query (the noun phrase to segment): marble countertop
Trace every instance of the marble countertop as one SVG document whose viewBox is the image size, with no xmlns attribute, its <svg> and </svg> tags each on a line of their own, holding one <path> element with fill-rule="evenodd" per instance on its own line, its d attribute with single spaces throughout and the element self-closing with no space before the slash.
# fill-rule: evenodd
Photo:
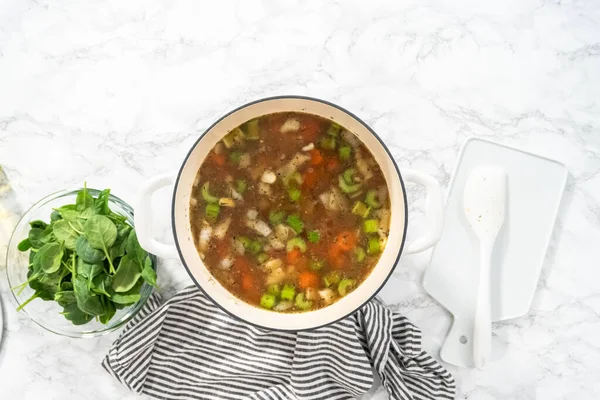
<svg viewBox="0 0 600 400">
<path fill-rule="evenodd" d="M 330 100 L 356 113 L 382 136 L 399 164 L 428 172 L 447 187 L 461 144 L 470 136 L 488 138 L 558 160 L 568 167 L 570 175 L 556 228 L 530 313 L 523 318 L 494 324 L 495 340 L 506 345 L 503 355 L 482 372 L 448 366 L 458 380 L 460 399 L 600 399 L 600 50 L 600 3 L 593 1 L 454 1 L 322 2 L 222 1 L 207 3 L 189 0 L 101 0 L 90 2 L 67 0 L 6 0 L 0 10 L 0 163 L 6 174 L 4 197 L 0 197 L 0 292 L 5 310 L 4 338 L 0 348 L 0 399 L 110 399 L 135 398 L 100 368 L 100 361 L 117 334 L 86 340 L 65 339 L 44 331 L 18 312 L 6 284 L 4 256 L 8 237 L 19 216 L 35 201 L 50 192 L 87 183 L 96 188 L 110 187 L 120 197 L 132 201 L 143 180 L 177 168 L 192 143 L 205 128 L 233 107 L 268 95 L 301 94 Z M 381 294 L 383 299 L 422 328 L 425 348 L 437 356 L 452 317 L 422 290 L 421 281 L 430 253 L 404 257 Z M 191 282 L 178 262 L 170 261 L 159 265 L 159 277 L 166 298 Z M 409 187 L 411 206 L 410 236 L 423 220 L 418 188 Z M 157 203 L 157 212 L 166 225 L 168 209 L 165 199 Z"/>
</svg>

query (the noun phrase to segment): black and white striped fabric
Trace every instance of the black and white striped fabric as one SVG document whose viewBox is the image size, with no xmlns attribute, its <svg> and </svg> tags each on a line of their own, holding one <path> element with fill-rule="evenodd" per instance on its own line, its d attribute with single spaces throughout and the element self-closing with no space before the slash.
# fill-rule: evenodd
<svg viewBox="0 0 600 400">
<path fill-rule="evenodd" d="M 455 381 L 448 371 L 421 349 L 421 331 L 404 317 L 393 312 L 377 302 L 371 302 L 351 316 L 337 323 L 311 331 L 294 333 L 262 330 L 232 318 L 217 307 L 194 286 L 185 289 L 161 306 L 157 295 L 149 299 L 145 307 L 127 327 L 111 348 L 102 365 L 106 370 L 134 392 L 163 400 L 206 399 L 254 399 L 258 400 L 301 399 L 353 399 L 367 392 L 373 384 L 372 370 L 377 372 L 391 399 L 453 399 L 455 395 Z"/>
</svg>

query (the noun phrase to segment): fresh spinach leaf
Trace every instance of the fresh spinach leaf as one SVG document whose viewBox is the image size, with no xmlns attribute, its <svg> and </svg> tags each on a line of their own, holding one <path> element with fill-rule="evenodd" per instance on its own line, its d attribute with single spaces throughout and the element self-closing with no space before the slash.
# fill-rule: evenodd
<svg viewBox="0 0 600 400">
<path fill-rule="evenodd" d="M 105 256 L 103 252 L 90 246 L 87 240 L 84 236 L 80 236 L 77 240 L 75 246 L 75 250 L 78 256 L 85 262 L 91 264 L 95 264 L 100 262 L 104 260 Z"/>
<path fill-rule="evenodd" d="M 54 299 L 60 306 L 65 307 L 71 304 L 76 303 L 76 298 L 74 293 L 71 289 L 71 291 L 62 291 L 58 292 L 54 295 Z"/>
<path fill-rule="evenodd" d="M 68 222 L 64 220 L 60 220 L 53 224 L 53 231 L 54 235 L 59 242 L 64 242 L 65 247 L 71 250 L 75 250 L 76 241 L 79 235 Z"/>
<path fill-rule="evenodd" d="M 94 208 L 95 214 L 100 215 L 109 215 L 111 211 L 108 204 L 110 193 L 110 189 L 106 189 L 101 191 L 96 199 L 94 203 Z"/>
<path fill-rule="evenodd" d="M 94 206 L 94 199 L 92 195 L 87 191 L 87 187 L 84 183 L 84 189 L 80 191 L 77 195 L 76 200 L 76 209 L 81 212 L 87 209 L 95 207 Z"/>
<path fill-rule="evenodd" d="M 107 258 L 109 263 L 111 273 L 115 273 L 114 266 L 108 252 L 109 248 L 114 245 L 117 237 L 117 230 L 115 224 L 110 219 L 105 216 L 99 215 L 95 215 L 86 221 L 84 228 L 85 236 L 88 242 L 93 248 L 102 250 Z"/>
<path fill-rule="evenodd" d="M 132 230 L 129 235 L 127 243 L 126 252 L 130 257 L 137 260 L 140 265 L 143 265 L 144 261 L 148 254 L 140 245 L 137 239 L 137 236 L 135 230 Z"/>
<path fill-rule="evenodd" d="M 79 309 L 77 303 L 73 303 L 64 307 L 64 311 L 61 313 L 66 319 L 70 321 L 75 325 L 82 325 L 87 323 L 93 319 L 93 316 L 86 313 Z"/>
<path fill-rule="evenodd" d="M 158 285 L 156 283 L 157 277 L 156 273 L 152 266 L 152 261 L 151 259 L 148 255 L 145 260 L 141 275 L 145 282 L 146 282 L 152 286 L 155 287 Z"/>
<path fill-rule="evenodd" d="M 134 303 L 140 300 L 141 296 L 140 292 L 141 286 L 142 281 L 140 279 L 133 288 L 126 292 L 121 293 L 117 292 L 111 293 L 111 299 L 113 303 L 115 303 L 116 308 L 120 309 L 118 304 L 125 305 L 129 305 Z"/>
<path fill-rule="evenodd" d="M 19 251 L 24 252 L 28 250 L 32 247 L 31 243 L 28 238 L 26 238 L 19 243 L 17 247 Z"/>
<path fill-rule="evenodd" d="M 138 281 L 141 275 L 141 266 L 137 260 L 132 258 L 128 255 L 124 255 L 121 259 L 117 270 L 113 278 L 112 287 L 115 292 L 126 292 L 132 288 Z"/>
<path fill-rule="evenodd" d="M 110 320 L 115 315 L 116 311 L 115 305 L 109 300 L 103 302 L 105 308 L 105 312 L 104 315 L 100 316 L 99 319 L 101 323 L 107 325 Z"/>
<path fill-rule="evenodd" d="M 127 217 L 123 216 L 124 215 L 117 214 L 111 211 L 108 215 L 109 218 L 116 224 L 123 224 L 127 221 Z"/>
<path fill-rule="evenodd" d="M 33 220 L 35 221 L 31 221 L 29 224 L 31 228 L 38 228 L 43 230 L 49 225 L 43 221 L 39 220 Z"/>
<path fill-rule="evenodd" d="M 73 291 L 73 286 L 72 282 L 68 281 L 63 281 L 62 283 L 61 281 L 60 290 L 63 291 Z"/>
<path fill-rule="evenodd" d="M 103 273 L 93 278 L 92 282 L 91 289 L 94 293 L 105 295 L 108 297 L 112 297 L 109 291 L 112 285 L 112 277 Z"/>
<path fill-rule="evenodd" d="M 55 210 L 54 209 L 51 213 L 50 218 L 51 222 L 54 222 L 59 220 L 62 219 L 61 213 L 59 211 Z"/>
<path fill-rule="evenodd" d="M 38 228 L 31 228 L 28 234 L 28 239 L 31 245 L 34 249 L 38 249 L 42 247 L 44 245 L 44 241 L 42 240 L 44 235 L 44 229 Z"/>
<path fill-rule="evenodd" d="M 126 224 L 117 225 L 117 238 L 115 242 L 109 251 L 109 256 L 113 261 L 117 258 L 121 257 L 125 254 L 127 243 L 128 236 L 131 230 L 130 226 Z"/>
<path fill-rule="evenodd" d="M 105 270 L 102 264 L 93 264 L 87 263 L 80 258 L 77 258 L 77 274 L 75 275 L 80 275 L 87 279 L 92 279 L 99 274 Z"/>
<path fill-rule="evenodd" d="M 105 310 L 100 301 L 100 297 L 97 295 L 92 293 L 88 288 L 87 280 L 82 276 L 77 275 L 73 282 L 74 287 L 74 291 L 77 303 L 78 308 L 82 311 L 93 316 L 99 316 L 104 314 Z"/>
<path fill-rule="evenodd" d="M 46 244 L 40 248 L 36 255 L 36 259 L 38 259 L 40 264 L 41 269 L 47 274 L 51 274 L 58 271 L 60 269 L 63 256 L 63 247 L 58 243 L 55 242 Z"/>
</svg>

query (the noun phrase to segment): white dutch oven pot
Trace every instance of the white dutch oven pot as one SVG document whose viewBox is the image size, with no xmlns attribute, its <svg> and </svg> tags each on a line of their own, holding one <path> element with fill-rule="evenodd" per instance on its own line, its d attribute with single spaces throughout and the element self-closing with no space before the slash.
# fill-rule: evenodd
<svg viewBox="0 0 600 400">
<path fill-rule="evenodd" d="M 303 330 L 317 328 L 337 321 L 353 313 L 376 295 L 391 275 L 401 255 L 420 252 L 433 246 L 441 235 L 443 220 L 443 204 L 440 186 L 434 178 L 424 173 L 403 168 L 401 173 L 384 143 L 365 123 L 349 112 L 338 106 L 318 99 L 295 96 L 282 96 L 255 101 L 230 112 L 212 125 L 195 143 L 187 155 L 177 175 L 164 175 L 147 182 L 141 191 L 139 204 L 135 211 L 135 224 L 139 241 L 146 250 L 158 256 L 169 258 L 179 257 L 196 285 L 217 305 L 231 315 L 259 327 L 280 330 Z M 204 264 L 195 247 L 189 219 L 189 204 L 194 179 L 203 161 L 215 144 L 231 130 L 249 120 L 263 115 L 278 112 L 301 112 L 313 114 L 334 121 L 355 134 L 369 149 L 380 166 L 388 185 L 391 204 L 391 225 L 388 241 L 379 261 L 367 279 L 352 292 L 328 307 L 304 313 L 277 313 L 259 308 L 246 303 L 234 296 L 215 279 Z M 174 184 L 172 202 L 172 225 L 176 246 L 164 244 L 156 240 L 151 232 L 152 222 L 151 196 L 157 189 Z M 425 186 L 427 193 L 426 204 L 427 230 L 425 234 L 411 242 L 406 243 L 407 219 L 407 209 L 404 181 L 410 181 Z"/>
</svg>

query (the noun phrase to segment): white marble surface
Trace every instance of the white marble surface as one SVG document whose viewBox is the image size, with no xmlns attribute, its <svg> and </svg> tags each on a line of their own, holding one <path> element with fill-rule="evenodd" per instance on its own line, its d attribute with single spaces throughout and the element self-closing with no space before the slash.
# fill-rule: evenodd
<svg viewBox="0 0 600 400">
<path fill-rule="evenodd" d="M 210 123 L 235 106 L 267 95 L 302 94 L 334 101 L 361 116 L 385 139 L 398 163 L 428 172 L 447 185 L 460 146 L 468 136 L 487 137 L 559 160 L 569 168 L 571 175 L 552 244 L 529 316 L 494 325 L 495 340 L 505 346 L 504 355 L 483 372 L 449 367 L 457 378 L 460 399 L 600 399 L 600 109 L 600 1 L 457 1 L 317 2 L 150 0 L 4 0 L 0 8 L 0 159 L 16 204 L 0 197 L 0 287 L 5 313 L 4 340 L 0 349 L 0 399 L 111 399 L 134 398 L 98 366 L 116 334 L 92 340 L 70 340 L 43 331 L 18 312 L 6 285 L 4 255 L 7 237 L 19 214 L 42 195 L 87 181 L 90 187 L 111 187 L 118 196 L 131 200 L 143 179 L 177 168 L 191 144 Z M 381 296 L 423 328 L 426 348 L 436 355 L 451 320 L 449 315 L 423 291 L 420 282 L 429 254 L 404 257 Z M 161 263 L 159 277 L 167 297 L 190 281 L 178 262 Z M 418 191 L 410 187 L 412 234 L 421 220 Z"/>
</svg>

